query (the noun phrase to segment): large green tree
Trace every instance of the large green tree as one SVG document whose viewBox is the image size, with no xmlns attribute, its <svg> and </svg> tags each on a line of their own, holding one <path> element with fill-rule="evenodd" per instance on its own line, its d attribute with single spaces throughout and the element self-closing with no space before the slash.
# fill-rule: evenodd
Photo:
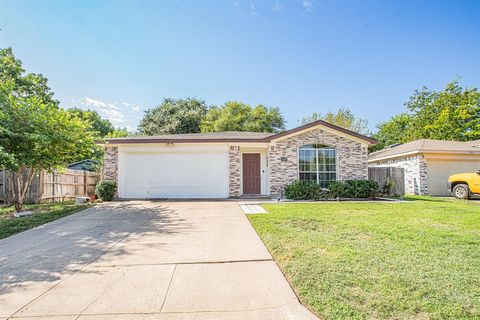
<svg viewBox="0 0 480 320">
<path fill-rule="evenodd" d="M 368 127 L 368 120 L 357 117 L 349 108 L 344 107 L 340 107 L 336 112 L 327 112 L 324 116 L 320 113 L 314 112 L 309 116 L 303 118 L 300 122 L 301 125 L 307 124 L 317 120 L 323 120 L 330 123 L 349 130 L 362 134 L 366 135 L 370 135 L 371 133 Z"/>
<path fill-rule="evenodd" d="M 8 82 L 10 86 L 14 88 L 16 95 L 20 98 L 30 97 L 35 96 L 41 103 L 45 103 L 58 105 L 60 103 L 52 97 L 54 94 L 48 86 L 47 82 L 48 82 L 47 78 L 40 74 L 30 73 L 26 74 L 19 59 L 16 59 L 11 48 L 7 48 L 5 49 L 0 49 L 0 83 L 5 84 Z"/>
<path fill-rule="evenodd" d="M 102 138 L 114 132 L 115 129 L 111 122 L 107 119 L 102 119 L 98 112 L 93 110 L 85 110 L 75 107 L 66 110 L 73 116 L 78 118 L 88 123 L 89 123 L 88 131 L 92 132 L 95 135 Z"/>
<path fill-rule="evenodd" d="M 250 105 L 235 101 L 229 101 L 219 107 L 215 107 L 210 109 L 207 114 L 201 125 L 201 132 L 237 131 L 270 132 L 278 132 L 285 129 L 285 121 L 280 111 L 277 107 L 267 107 L 263 105 L 258 105 L 252 108 Z"/>
<path fill-rule="evenodd" d="M 374 149 L 378 149 L 396 143 L 402 143 L 424 138 L 428 139 L 449 140 L 466 141 L 480 139 L 480 93 L 477 88 L 462 88 L 457 79 L 447 84 L 445 90 L 439 91 L 434 91 L 425 87 L 416 91 L 405 104 L 407 111 L 399 115 L 394 116 L 389 120 L 378 125 L 378 131 L 375 135 L 376 139 L 380 142 Z"/>
<path fill-rule="evenodd" d="M 47 79 L 40 75 L 25 74 L 20 61 L 13 56 L 11 49 L 2 49 L 0 53 L 0 118 L 0 168 L 6 169 L 10 177 L 10 188 L 13 192 L 16 210 L 21 211 L 25 195 L 34 176 L 41 170 L 51 171 L 64 166 L 80 157 L 84 157 L 100 152 L 100 148 L 96 146 L 94 135 L 87 130 L 89 124 L 76 117 L 72 117 L 69 113 L 59 107 L 58 102 L 53 99 L 53 94 L 47 85 Z"/>
<path fill-rule="evenodd" d="M 180 99 L 165 98 L 160 105 L 145 112 L 145 114 L 138 127 L 139 133 L 143 135 L 179 134 L 186 133 L 196 133 L 200 132 L 200 125 L 206 114 L 208 109 L 208 107 L 205 102 L 194 98 Z"/>
<path fill-rule="evenodd" d="M 372 146 L 370 151 L 375 151 L 383 149 L 384 147 L 398 143 L 402 143 L 406 142 L 411 141 L 411 137 L 409 137 L 410 128 L 412 124 L 412 118 L 409 114 L 405 113 L 401 113 L 392 117 L 389 121 L 379 123 L 377 126 L 378 131 L 374 134 L 374 138 L 378 140 L 378 144 Z"/>
</svg>

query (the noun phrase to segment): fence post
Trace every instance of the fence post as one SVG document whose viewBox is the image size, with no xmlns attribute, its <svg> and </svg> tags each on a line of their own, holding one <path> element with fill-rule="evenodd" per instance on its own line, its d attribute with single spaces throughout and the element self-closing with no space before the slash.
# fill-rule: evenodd
<svg viewBox="0 0 480 320">
<path fill-rule="evenodd" d="M 88 172 L 84 171 L 84 196 L 87 196 L 87 173 Z"/>
<path fill-rule="evenodd" d="M 55 179 L 56 181 L 55 176 L 55 171 L 52 171 L 52 197 L 54 204 L 55 202 L 56 190 Z"/>
<path fill-rule="evenodd" d="M 6 170 L 3 170 L 2 173 L 2 198 L 5 203 L 7 203 L 7 199 L 6 190 L 7 190 L 6 185 L 8 183 L 6 174 Z"/>
</svg>

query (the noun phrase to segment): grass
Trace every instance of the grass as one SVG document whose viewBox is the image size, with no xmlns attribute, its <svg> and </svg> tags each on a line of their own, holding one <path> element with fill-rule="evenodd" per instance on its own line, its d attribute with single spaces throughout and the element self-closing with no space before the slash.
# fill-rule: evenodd
<svg viewBox="0 0 480 320">
<path fill-rule="evenodd" d="M 23 211 L 31 211 L 35 214 L 29 217 L 14 218 L 13 214 L 15 210 L 13 206 L 5 207 L 0 207 L 0 239 L 5 238 L 17 233 L 33 228 L 58 219 L 80 211 L 92 206 L 92 204 L 77 205 L 72 201 L 67 202 L 47 203 L 28 205 L 24 205 Z"/>
<path fill-rule="evenodd" d="M 397 203 L 356 203 L 350 202 L 307 204 L 269 204 L 263 206 L 271 214 L 261 215 L 249 215 L 250 220 L 304 304 L 321 318 L 326 319 L 480 319 L 480 203 L 448 199 L 412 197 L 409 202 Z"/>
</svg>

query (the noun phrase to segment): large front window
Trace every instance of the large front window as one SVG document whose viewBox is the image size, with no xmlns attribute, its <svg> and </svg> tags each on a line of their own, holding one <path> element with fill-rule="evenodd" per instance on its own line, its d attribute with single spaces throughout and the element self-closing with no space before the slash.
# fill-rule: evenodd
<svg viewBox="0 0 480 320">
<path fill-rule="evenodd" d="M 325 145 L 315 144 L 311 144 L 300 147 L 299 152 L 299 180 L 310 181 L 320 184 L 323 187 L 327 187 L 330 182 L 336 180 L 336 149 Z"/>
</svg>

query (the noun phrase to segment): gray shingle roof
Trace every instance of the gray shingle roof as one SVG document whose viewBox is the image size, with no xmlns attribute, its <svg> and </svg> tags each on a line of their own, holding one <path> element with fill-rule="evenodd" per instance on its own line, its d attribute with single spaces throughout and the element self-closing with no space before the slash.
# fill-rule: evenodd
<svg viewBox="0 0 480 320">
<path fill-rule="evenodd" d="M 480 154 L 480 140 L 464 142 L 426 139 L 421 139 L 410 142 L 390 147 L 370 154 L 369 157 L 369 161 L 385 158 L 391 158 L 398 157 L 399 155 L 415 153 L 439 152 L 454 153 Z"/>
<path fill-rule="evenodd" d="M 108 143 L 122 144 L 127 143 L 160 143 L 213 142 L 267 142 L 276 139 L 310 128 L 318 126 L 324 126 L 362 140 L 370 144 L 374 144 L 378 142 L 374 139 L 326 122 L 322 120 L 317 120 L 305 125 L 292 129 L 278 133 L 247 132 L 241 131 L 234 131 L 203 133 L 181 134 L 150 136 L 135 136 L 123 138 L 111 138 L 104 140 Z"/>
</svg>

